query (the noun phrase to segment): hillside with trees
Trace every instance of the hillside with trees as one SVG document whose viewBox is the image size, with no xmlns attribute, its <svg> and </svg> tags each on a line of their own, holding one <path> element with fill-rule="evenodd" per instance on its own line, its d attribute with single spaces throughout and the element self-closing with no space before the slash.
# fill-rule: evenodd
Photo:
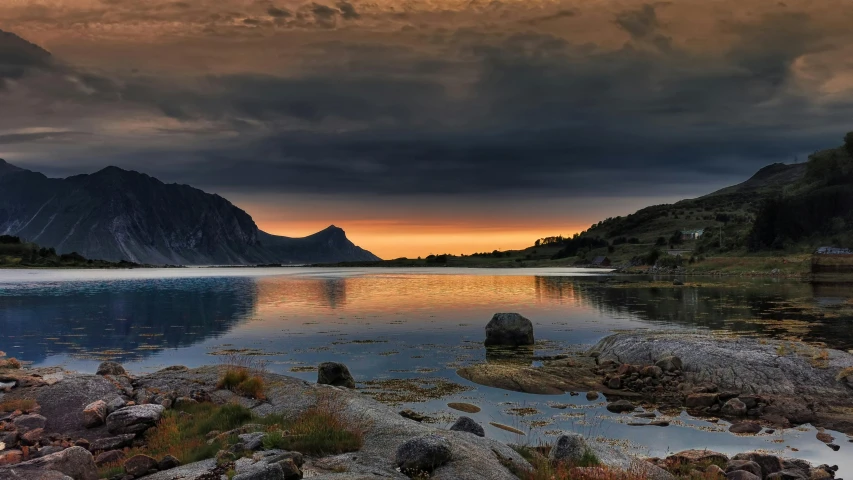
<svg viewBox="0 0 853 480">
<path fill-rule="evenodd" d="M 126 261 L 112 262 L 88 259 L 74 252 L 66 254 L 59 254 L 52 248 L 44 248 L 34 243 L 24 242 L 18 237 L 6 235 L 0 235 L 0 268 L 128 268 L 141 267 L 142 265 Z"/>
</svg>

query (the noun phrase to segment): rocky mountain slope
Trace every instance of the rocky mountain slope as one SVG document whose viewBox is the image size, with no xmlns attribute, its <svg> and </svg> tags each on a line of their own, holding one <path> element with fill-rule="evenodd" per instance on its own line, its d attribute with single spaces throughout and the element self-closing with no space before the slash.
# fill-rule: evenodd
<svg viewBox="0 0 853 480">
<path fill-rule="evenodd" d="M 146 264 L 219 265 L 283 263 L 287 264 L 379 260 L 375 255 L 352 244 L 341 229 L 333 226 L 308 237 L 292 238 L 271 235 L 259 230 L 250 215 L 223 198 L 186 185 L 167 184 L 147 175 L 114 167 L 108 167 L 95 173 L 57 179 L 16 167 L 0 159 L 0 234 L 17 236 L 63 253 L 76 252 L 88 258 L 116 261 L 125 260 Z"/>
</svg>

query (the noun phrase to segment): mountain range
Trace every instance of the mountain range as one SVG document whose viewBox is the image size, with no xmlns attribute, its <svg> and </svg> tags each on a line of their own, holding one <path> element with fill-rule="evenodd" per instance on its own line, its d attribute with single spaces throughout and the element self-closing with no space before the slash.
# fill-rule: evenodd
<svg viewBox="0 0 853 480">
<path fill-rule="evenodd" d="M 250 215 L 222 197 L 186 185 L 168 184 L 148 175 L 115 167 L 108 167 L 92 174 L 77 175 L 62 179 L 20 168 L 0 159 L 0 235 L 13 235 L 63 253 L 76 252 L 88 258 L 112 261 L 124 260 L 153 265 L 218 265 L 326 263 L 380 260 L 376 255 L 353 244 L 342 229 L 333 225 L 315 234 L 301 238 L 277 236 L 261 231 Z"/>
</svg>

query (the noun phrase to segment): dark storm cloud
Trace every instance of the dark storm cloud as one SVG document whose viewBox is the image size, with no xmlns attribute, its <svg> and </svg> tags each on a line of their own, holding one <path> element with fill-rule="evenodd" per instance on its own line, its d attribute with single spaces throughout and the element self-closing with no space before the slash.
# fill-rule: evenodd
<svg viewBox="0 0 853 480">
<path fill-rule="evenodd" d="M 608 48 L 541 33 L 489 34 L 465 28 L 434 33 L 430 49 L 339 41 L 301 46 L 307 61 L 305 71 L 293 75 L 225 74 L 174 80 L 140 75 L 116 80 L 101 75 L 77 73 L 74 77 L 82 85 L 86 102 L 147 107 L 180 122 L 212 123 L 240 137 L 200 142 L 195 152 L 158 150 L 157 158 L 175 158 L 162 173 L 166 178 L 203 186 L 265 191 L 406 194 L 502 193 L 516 190 L 551 195 L 637 194 L 687 189 L 697 194 L 692 185 L 750 174 L 762 166 L 836 143 L 853 113 L 853 105 L 843 99 L 817 104 L 811 91 L 793 76 L 797 59 L 835 47 L 833 37 L 812 25 L 810 16 L 795 13 L 770 15 L 749 23 L 726 23 L 725 32 L 736 39 L 722 52 L 697 52 L 672 41 L 659 17 L 659 3 L 613 14 L 612 20 L 630 39 L 619 48 Z M 338 9 L 314 3 L 299 11 L 331 23 L 348 11 L 338 2 Z M 149 151 L 110 157 L 116 163 L 155 173 L 147 161 Z"/>
<path fill-rule="evenodd" d="M 361 16 L 356 10 L 354 6 L 350 3 L 345 1 L 340 1 L 337 5 L 342 17 L 347 20 L 351 20 L 360 18 Z"/>
<path fill-rule="evenodd" d="M 270 16 L 278 18 L 284 18 L 291 17 L 292 13 L 286 9 L 274 7 L 267 8 L 267 12 Z"/>
</svg>

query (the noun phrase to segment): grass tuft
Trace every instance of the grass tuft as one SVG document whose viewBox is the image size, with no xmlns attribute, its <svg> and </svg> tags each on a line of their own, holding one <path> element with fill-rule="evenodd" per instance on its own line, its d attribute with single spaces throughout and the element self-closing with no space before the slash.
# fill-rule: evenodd
<svg viewBox="0 0 853 480">
<path fill-rule="evenodd" d="M 0 412 L 12 412 L 18 410 L 27 413 L 34 411 L 37 407 L 36 401 L 31 399 L 20 399 L 18 400 L 10 400 L 0 403 Z"/>
<path fill-rule="evenodd" d="M 316 405 L 290 421 L 286 421 L 279 425 L 272 425 L 263 441 L 265 449 L 271 449 L 275 448 L 296 451 L 309 455 L 329 455 L 345 453 L 359 450 L 363 444 L 363 425 L 358 421 L 350 420 L 341 407 L 329 398 L 321 397 Z"/>
</svg>

